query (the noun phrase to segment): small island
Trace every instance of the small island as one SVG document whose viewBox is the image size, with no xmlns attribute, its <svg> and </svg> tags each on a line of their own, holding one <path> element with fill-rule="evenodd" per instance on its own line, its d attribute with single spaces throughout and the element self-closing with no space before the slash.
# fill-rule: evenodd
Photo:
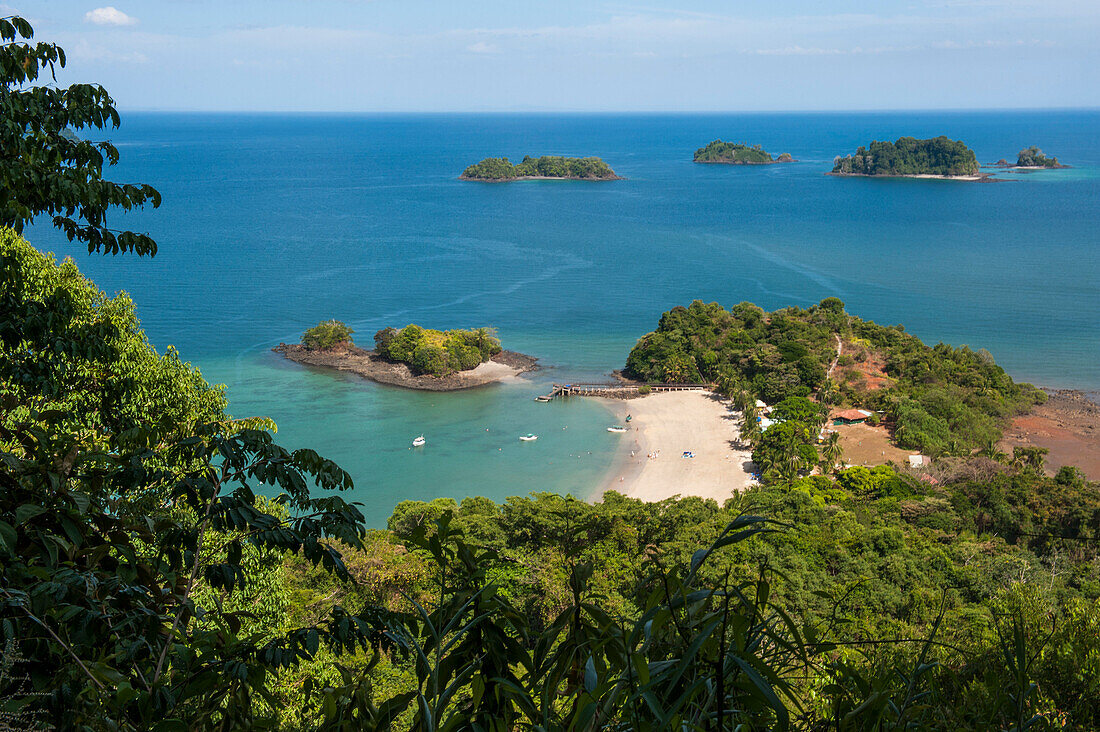
<svg viewBox="0 0 1100 732">
<path fill-rule="evenodd" d="M 1019 168 L 1056 169 L 1061 169 L 1069 167 L 1060 163 L 1057 157 L 1047 157 L 1039 147 L 1032 146 L 1019 152 L 1017 162 L 1015 167 Z"/>
<path fill-rule="evenodd" d="M 988 178 L 988 174 L 980 173 L 975 153 L 962 142 L 941 136 L 930 139 L 919 139 L 911 137 L 901 137 L 896 142 L 874 141 L 867 147 L 860 146 L 854 154 L 836 158 L 830 175 L 841 176 L 934 178 L 978 181 Z"/>
<path fill-rule="evenodd" d="M 471 181 L 494 182 L 547 179 L 597 181 L 622 180 L 602 159 L 597 157 L 571 158 L 556 156 L 543 156 L 536 159 L 526 155 L 519 165 L 511 164 L 508 158 L 487 158 L 476 164 L 466 167 L 459 180 Z"/>
<path fill-rule="evenodd" d="M 739 165 L 764 165 L 780 163 L 797 162 L 789 153 L 783 153 L 774 158 L 759 145 L 749 146 L 744 144 L 725 142 L 721 140 L 716 140 L 695 151 L 693 161 L 697 163 Z"/>
<path fill-rule="evenodd" d="M 451 391 L 495 383 L 537 369 L 535 358 L 503 349 L 492 328 L 460 329 L 445 331 L 428 329 L 412 324 L 400 329 L 384 328 L 375 334 L 375 350 L 365 350 L 354 345 L 351 336 L 353 331 L 340 321 L 324 321 L 304 333 L 300 344 L 280 344 L 272 350 L 297 363 L 346 371 L 380 383 L 414 389 L 434 391 Z"/>
</svg>

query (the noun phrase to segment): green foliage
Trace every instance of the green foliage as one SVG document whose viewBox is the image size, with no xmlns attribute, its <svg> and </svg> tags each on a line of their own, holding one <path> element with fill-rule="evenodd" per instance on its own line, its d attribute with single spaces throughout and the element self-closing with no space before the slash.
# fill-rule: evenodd
<svg viewBox="0 0 1100 732">
<path fill-rule="evenodd" d="M 465 179 L 478 180 L 510 180 L 526 177 L 564 178 L 590 180 L 613 180 L 619 178 L 602 159 L 596 157 L 572 158 L 557 156 L 543 156 L 536 159 L 526 155 L 520 164 L 514 165 L 506 158 L 488 158 L 466 168 L 461 177 Z"/>
<path fill-rule="evenodd" d="M 385 328 L 375 334 L 376 351 L 381 356 L 393 361 L 408 364 L 415 373 L 443 376 L 459 371 L 473 369 L 503 350 L 493 329 L 484 327 L 471 330 L 457 330 L 441 331 L 421 328 L 413 323 L 401 329 Z"/>
<path fill-rule="evenodd" d="M 132 302 L 123 292 L 110 299 L 80 274 L 71 259 L 59 264 L 51 257 L 42 254 L 9 229 L 0 229 L 0 425 L 11 429 L 30 418 L 31 412 L 51 413 L 53 427 L 67 434 L 80 435 L 104 452 L 154 447 L 163 440 L 177 440 L 188 436 L 194 424 L 218 422 L 228 431 L 236 426 L 271 426 L 269 421 L 251 420 L 234 423 L 225 413 L 226 403 L 222 387 L 212 387 L 170 346 L 164 355 L 157 354 L 139 327 Z M 15 446 L 0 437 L 0 449 L 11 449 Z M 149 500 L 156 500 L 157 491 L 150 491 Z"/>
<path fill-rule="evenodd" d="M 304 346 L 311 350 L 328 348 L 340 343 L 351 342 L 351 334 L 355 332 L 342 322 L 335 319 L 324 321 L 304 332 L 301 341 Z"/>
<path fill-rule="evenodd" d="M 1018 155 L 1017 166 L 1024 167 L 1037 167 L 1054 168 L 1063 167 L 1059 162 L 1058 157 L 1048 157 L 1044 155 L 1041 149 L 1036 146 L 1031 147 L 1021 150 Z"/>
<path fill-rule="evenodd" d="M 896 142 L 882 141 L 873 141 L 868 148 L 860 146 L 855 154 L 835 158 L 832 173 L 846 175 L 874 175 L 891 176 L 914 175 L 965 176 L 975 175 L 980 171 L 974 152 L 961 142 L 941 136 L 929 139 L 918 139 L 911 137 L 901 137 Z"/>
<path fill-rule="evenodd" d="M 787 153 L 781 154 L 777 161 L 759 145 L 750 146 L 738 143 L 724 142 L 716 139 L 704 147 L 695 151 L 694 162 L 701 163 L 756 164 L 765 164 L 775 162 L 788 162 L 792 160 L 791 156 Z"/>
<path fill-rule="evenodd" d="M 290 453 L 275 445 L 267 433 L 247 429 L 227 437 L 213 425 L 200 426 L 186 439 L 160 443 L 155 453 L 145 448 L 110 453 L 99 450 L 94 442 L 55 428 L 56 412 L 31 412 L 27 421 L 0 430 L 0 439 L 13 447 L 0 454 L 0 645 L 15 646 L 26 660 L 14 670 L 29 677 L 33 692 L 14 700 L 11 689 L 0 689 L 0 696 L 45 712 L 58 727 L 149 729 L 156 725 L 208 729 L 247 726 L 255 716 L 254 700 L 266 696 L 272 673 L 312 657 L 322 645 L 339 652 L 367 646 L 375 638 L 368 616 L 354 617 L 335 607 L 319 625 L 258 631 L 253 621 L 282 616 L 282 604 L 259 594 L 272 580 L 272 561 L 289 550 L 343 578 L 348 575 L 338 552 L 324 542 L 329 537 L 358 546 L 362 532 L 362 515 L 336 496 L 310 497 L 311 482 L 322 491 L 350 489 L 347 473 L 307 449 Z M 139 516 L 113 511 L 113 506 L 161 482 L 174 509 Z M 267 512 L 250 487 L 265 483 L 280 491 L 281 518 Z M 187 467 L 165 471 L 163 464 Z"/>
<path fill-rule="evenodd" d="M 797 421 L 785 421 L 772 425 L 761 433 L 758 443 L 752 453 L 753 462 L 759 469 L 767 481 L 783 480 L 789 481 L 808 473 L 817 465 L 818 457 L 814 444 L 816 432 L 813 426 Z"/>
<path fill-rule="evenodd" d="M 0 151 L 0 227 L 10 227 L 18 233 L 38 215 L 50 215 L 55 226 L 64 231 L 70 241 L 77 240 L 86 244 L 89 252 L 156 254 L 156 242 L 146 234 L 108 228 L 106 214 L 113 207 L 129 210 L 149 204 L 159 207 L 161 195 L 149 185 L 118 184 L 102 179 L 103 166 L 118 163 L 118 150 L 108 142 L 91 142 L 79 138 L 74 132 L 119 127 L 119 118 L 113 100 L 102 86 L 86 84 L 59 87 L 54 83 L 57 69 L 66 66 L 65 51 L 53 43 L 28 43 L 33 37 L 33 27 L 21 17 L 0 18 Z M 46 85 L 36 85 L 41 76 L 49 74 Z"/>
<path fill-rule="evenodd" d="M 831 404 L 845 401 L 874 410 L 882 410 L 898 444 L 934 455 L 966 454 L 1000 438 L 1005 420 L 1046 399 L 1044 394 L 1030 385 L 1015 383 L 986 352 L 940 344 L 930 348 L 898 326 L 885 327 L 847 315 L 839 298 L 829 298 L 807 309 L 787 308 L 768 313 L 748 302 L 726 310 L 716 303 L 693 302 L 689 307 L 677 307 L 663 314 L 655 331 L 642 337 L 628 355 L 625 374 L 641 381 L 683 381 L 710 382 L 729 395 L 740 389 L 771 404 L 813 395 Z M 885 372 L 893 381 L 872 392 L 849 383 L 840 394 L 825 376 L 837 353 L 837 339 L 861 342 L 886 360 Z M 784 406 L 779 417 L 817 424 L 810 401 L 802 400 L 804 411 L 789 414 Z M 841 367 L 855 363 L 852 355 L 844 352 L 836 362 Z"/>
</svg>

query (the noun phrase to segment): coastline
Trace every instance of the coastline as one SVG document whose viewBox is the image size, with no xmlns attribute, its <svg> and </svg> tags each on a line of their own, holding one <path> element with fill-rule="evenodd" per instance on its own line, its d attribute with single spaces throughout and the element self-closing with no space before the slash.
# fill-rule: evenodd
<svg viewBox="0 0 1100 732">
<path fill-rule="evenodd" d="M 881 179 L 920 179 L 945 180 L 971 182 L 976 182 L 987 181 L 993 179 L 994 173 L 979 173 L 975 175 L 961 176 L 953 176 L 929 174 L 909 174 L 889 175 L 854 173 L 839 173 L 830 171 L 824 175 L 835 177 L 857 177 Z"/>
<path fill-rule="evenodd" d="M 377 383 L 409 389 L 440 392 L 454 391 L 484 386 L 515 378 L 521 374 L 538 369 L 537 358 L 510 351 L 503 351 L 473 369 L 441 377 L 414 374 L 406 364 L 392 362 L 378 356 L 374 351 L 362 349 L 350 344 L 341 344 L 327 349 L 309 350 L 298 344 L 280 343 L 273 351 L 296 363 L 352 373 Z"/>
<path fill-rule="evenodd" d="M 504 183 L 517 181 L 538 180 L 568 180 L 592 182 L 599 182 L 621 180 L 626 180 L 623 177 L 616 175 L 609 177 L 591 177 L 569 176 L 520 176 L 509 178 L 483 178 L 460 175 L 457 180 L 471 182 L 496 183 Z"/>
<path fill-rule="evenodd" d="M 661 501 L 677 495 L 714 499 L 720 504 L 748 487 L 753 480 L 745 467 L 751 460 L 750 450 L 740 444 L 736 413 L 732 412 L 728 401 L 710 392 L 663 392 L 627 400 L 598 398 L 601 403 L 630 431 L 622 435 L 610 435 L 620 440 L 611 466 L 590 500 L 599 500 L 606 491 L 614 491 L 648 502 Z M 681 457 L 684 451 L 690 451 L 695 457 Z M 632 416 L 630 423 L 624 422 L 627 414 Z"/>
<path fill-rule="evenodd" d="M 1071 465 L 1080 469 L 1089 480 L 1100 480 L 1100 395 L 1077 390 L 1043 388 L 1049 400 L 1024 414 L 1013 418 L 998 447 L 1010 456 L 1014 447 L 1042 447 L 1049 451 L 1046 457 L 1046 472 L 1052 476 L 1062 466 Z"/>
<path fill-rule="evenodd" d="M 758 162 L 752 161 L 720 160 L 693 160 L 693 163 L 702 164 L 736 165 L 753 166 L 778 164 L 795 163 L 800 161 L 794 158 L 787 160 L 775 160 Z"/>
</svg>

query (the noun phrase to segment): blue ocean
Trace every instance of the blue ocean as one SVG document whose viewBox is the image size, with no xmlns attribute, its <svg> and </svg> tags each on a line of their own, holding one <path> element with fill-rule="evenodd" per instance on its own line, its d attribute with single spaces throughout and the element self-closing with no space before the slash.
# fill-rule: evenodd
<svg viewBox="0 0 1100 732">
<path fill-rule="evenodd" d="M 282 445 L 313 447 L 350 471 L 371 525 L 382 526 L 399 500 L 485 495 L 498 500 L 539 490 L 591 497 L 611 464 L 616 445 L 603 428 L 613 416 L 593 400 L 535 404 L 550 383 L 606 377 L 666 309 L 698 299 L 730 305 L 747 300 L 771 309 L 839 296 L 853 314 L 882 323 L 900 323 L 924 340 L 987 349 L 1015 378 L 1046 386 L 1100 390 L 1100 112 L 1095 111 L 838 114 L 614 115 L 426 115 L 408 116 L 125 114 L 122 128 L 110 134 L 122 156 L 110 177 L 153 184 L 164 196 L 161 209 L 116 216 L 110 224 L 151 232 L 161 245 L 156 258 L 89 255 L 44 223 L 26 233 L 39 248 L 71 256 L 103 290 L 130 292 L 149 337 L 159 349 L 173 344 L 213 382 L 225 384 L 234 416 L 266 415 L 277 421 Z M 540 357 L 543 369 L 514 383 L 455 393 L 411 392 L 288 363 L 270 349 L 328 317 L 347 321 L 365 346 L 383 326 L 413 323 L 436 328 L 494 325 L 507 348 Z M 1073 168 L 1003 175 L 1007 182 L 842 179 L 826 176 L 834 158 L 874 139 L 943 135 L 963 140 L 986 165 L 1035 143 Z M 487 184 L 457 181 L 465 166 L 488 156 L 527 155 L 602 156 L 625 180 L 601 183 L 541 181 Z M 798 163 L 758 167 L 694 165 L 692 151 L 719 137 L 793 154 Z M 423 432 L 429 446 L 412 451 L 409 441 Z M 541 435 L 533 444 L 516 440 L 527 431 Z"/>
</svg>

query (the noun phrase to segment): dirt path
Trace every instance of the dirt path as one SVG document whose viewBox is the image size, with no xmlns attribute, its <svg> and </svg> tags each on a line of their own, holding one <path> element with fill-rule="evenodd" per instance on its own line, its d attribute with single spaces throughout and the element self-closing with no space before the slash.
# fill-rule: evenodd
<svg viewBox="0 0 1100 732">
<path fill-rule="evenodd" d="M 827 371 L 827 378 L 831 380 L 833 372 L 838 364 L 839 359 L 842 354 L 842 341 L 838 333 L 833 335 L 836 340 L 836 347 L 837 345 L 836 355 L 833 361 Z"/>
</svg>

